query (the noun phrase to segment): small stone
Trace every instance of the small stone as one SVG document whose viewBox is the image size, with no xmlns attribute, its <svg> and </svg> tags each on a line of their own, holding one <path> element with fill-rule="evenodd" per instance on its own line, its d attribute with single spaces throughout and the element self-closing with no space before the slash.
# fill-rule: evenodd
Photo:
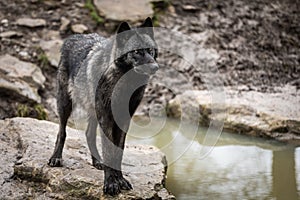
<svg viewBox="0 0 300 200">
<path fill-rule="evenodd" d="M 8 19 L 2 19 L 1 22 L 1 24 L 8 24 Z"/>
<path fill-rule="evenodd" d="M 0 33 L 0 38 L 8 38 L 17 37 L 21 37 L 22 35 L 22 33 L 14 31 L 8 31 Z"/>
<path fill-rule="evenodd" d="M 176 11 L 174 6 L 170 5 L 168 8 L 168 12 L 172 14 L 172 15 L 176 15 Z"/>
<path fill-rule="evenodd" d="M 5 27 L 9 26 L 8 25 L 8 19 L 3 19 L 2 21 L 1 19 L 1 24 Z"/>
<path fill-rule="evenodd" d="M 44 19 L 40 19 L 26 18 L 19 18 L 16 22 L 16 24 L 20 26 L 24 26 L 32 28 L 44 26 L 46 25 L 46 21 Z"/>
<path fill-rule="evenodd" d="M 31 40 L 32 42 L 36 43 L 40 41 L 41 40 L 37 37 L 32 37 Z"/>
<path fill-rule="evenodd" d="M 60 3 L 59 1 L 43 1 L 43 3 L 46 7 L 48 9 L 54 9 L 59 7 Z"/>
<path fill-rule="evenodd" d="M 40 43 L 40 47 L 42 48 L 46 55 L 51 65 L 55 67 L 58 67 L 58 65 L 60 58 L 60 49 L 63 43 L 63 41 L 59 39 L 54 39 L 56 40 L 45 41 L 43 39 Z"/>
<path fill-rule="evenodd" d="M 192 5 L 184 5 L 182 6 L 183 10 L 190 11 L 195 11 L 200 9 Z"/>
<path fill-rule="evenodd" d="M 60 39 L 60 35 L 59 31 L 51 30 L 44 29 L 42 32 L 42 39 L 47 40 L 51 40 Z"/>
<path fill-rule="evenodd" d="M 81 24 L 74 24 L 76 25 L 72 25 L 71 28 L 74 33 L 83 33 L 87 31 L 88 29 L 85 25 Z"/>
<path fill-rule="evenodd" d="M 27 58 L 25 59 L 29 58 L 29 53 L 25 51 L 21 51 L 20 53 L 19 51 L 19 55 L 23 58 Z"/>
<path fill-rule="evenodd" d="M 15 50 L 17 53 L 20 52 L 20 47 L 16 45 L 13 46 Z"/>
<path fill-rule="evenodd" d="M 176 199 L 174 195 L 171 194 L 164 188 L 159 191 L 158 192 L 159 199 L 165 200 L 168 199 L 174 199 L 175 200 Z"/>
<path fill-rule="evenodd" d="M 260 23 L 258 21 L 254 20 L 248 20 L 247 22 L 249 26 L 256 26 Z"/>
<path fill-rule="evenodd" d="M 61 25 L 59 30 L 62 31 L 68 30 L 67 29 L 70 24 L 70 20 L 65 17 L 61 17 Z"/>
<path fill-rule="evenodd" d="M 76 2 L 75 5 L 80 8 L 82 8 L 86 5 L 85 4 L 78 2 Z"/>
</svg>

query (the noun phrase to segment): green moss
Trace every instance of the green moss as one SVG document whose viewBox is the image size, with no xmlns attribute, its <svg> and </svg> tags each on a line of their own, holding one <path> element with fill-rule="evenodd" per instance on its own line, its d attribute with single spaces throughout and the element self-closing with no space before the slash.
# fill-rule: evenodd
<svg viewBox="0 0 300 200">
<path fill-rule="evenodd" d="M 46 120 L 48 116 L 47 117 L 47 113 L 44 108 L 41 104 L 36 104 L 32 107 L 25 104 L 19 104 L 17 107 L 16 116 L 21 117 L 30 117 L 42 120 Z"/>
<path fill-rule="evenodd" d="M 44 108 L 41 104 L 37 104 L 34 106 L 34 110 L 35 110 L 37 115 L 37 119 L 44 120 L 46 120 L 48 116 L 47 117 L 47 113 Z"/>
<path fill-rule="evenodd" d="M 28 106 L 23 104 L 19 104 L 17 107 L 17 111 L 16 115 L 19 117 L 27 117 L 29 115 L 29 111 Z"/>
<path fill-rule="evenodd" d="M 40 62 L 40 67 L 43 68 L 49 64 L 49 62 L 48 58 L 44 52 L 41 52 L 38 57 L 38 61 Z"/>
<path fill-rule="evenodd" d="M 85 4 L 85 8 L 86 8 L 90 11 L 90 15 L 93 20 L 98 24 L 100 24 L 104 23 L 104 19 L 98 15 L 97 11 L 95 7 L 92 2 L 92 0 L 87 0 Z"/>
<path fill-rule="evenodd" d="M 152 2 L 152 8 L 154 12 L 152 20 L 153 20 L 153 25 L 155 26 L 159 26 L 159 19 L 161 15 L 165 13 L 166 9 L 170 6 L 170 2 L 172 1 L 169 0 L 162 0 L 164 1 Z"/>
<path fill-rule="evenodd" d="M 161 0 L 163 1 L 152 2 L 153 8 L 153 9 L 155 12 L 160 11 L 164 11 L 170 6 L 171 2 L 171 0 Z"/>
<path fill-rule="evenodd" d="M 155 27 L 159 26 L 159 16 L 156 14 L 154 14 L 152 18 L 153 24 L 154 28 Z"/>
<path fill-rule="evenodd" d="M 64 181 L 59 184 L 59 189 L 58 187 L 53 190 L 56 190 L 57 188 L 57 191 L 64 191 L 69 197 L 73 197 L 83 199 L 89 199 L 94 200 L 99 199 L 94 196 L 96 191 L 96 193 L 98 193 L 97 190 L 98 191 L 96 187 L 95 188 L 93 184 L 83 181 L 77 180 L 73 181 Z"/>
</svg>

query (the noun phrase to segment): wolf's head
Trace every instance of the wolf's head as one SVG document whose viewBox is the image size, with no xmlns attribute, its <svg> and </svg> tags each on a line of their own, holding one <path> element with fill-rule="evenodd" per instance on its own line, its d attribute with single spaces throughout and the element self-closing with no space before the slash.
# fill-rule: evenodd
<svg viewBox="0 0 300 200">
<path fill-rule="evenodd" d="M 149 75 L 153 74 L 157 71 L 159 67 L 156 61 L 157 56 L 158 52 L 157 50 L 157 46 L 154 39 L 153 26 L 151 18 L 148 17 L 141 26 L 133 29 L 132 30 L 127 22 L 121 23 L 118 28 L 116 38 L 116 46 L 115 57 L 116 55 L 115 63 L 117 67 L 126 72 L 132 69 L 139 74 Z"/>
</svg>

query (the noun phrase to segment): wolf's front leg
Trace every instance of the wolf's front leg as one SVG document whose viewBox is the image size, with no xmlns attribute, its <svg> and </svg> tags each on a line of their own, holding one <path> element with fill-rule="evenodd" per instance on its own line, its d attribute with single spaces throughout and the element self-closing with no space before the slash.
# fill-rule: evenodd
<svg viewBox="0 0 300 200">
<path fill-rule="evenodd" d="M 121 170 L 121 166 L 123 154 L 125 138 L 129 123 L 125 127 L 126 130 L 121 130 L 115 122 L 110 122 L 111 125 L 103 127 L 102 142 L 103 153 L 104 165 L 105 165 L 104 169 L 105 177 L 103 190 L 104 194 L 115 195 L 119 194 L 122 190 L 128 190 L 132 189 L 131 183 L 124 178 Z"/>
</svg>

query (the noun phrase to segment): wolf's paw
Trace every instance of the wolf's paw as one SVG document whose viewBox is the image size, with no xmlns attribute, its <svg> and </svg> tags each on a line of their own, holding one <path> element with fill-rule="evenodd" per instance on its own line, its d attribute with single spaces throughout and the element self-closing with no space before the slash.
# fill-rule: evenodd
<svg viewBox="0 0 300 200">
<path fill-rule="evenodd" d="M 132 187 L 130 183 L 126 179 L 121 176 L 110 176 L 104 181 L 104 185 L 103 190 L 104 194 L 108 194 L 112 196 L 119 194 L 121 192 L 121 188 L 123 190 L 128 190 L 132 189 Z"/>
<path fill-rule="evenodd" d="M 120 186 L 122 190 L 129 190 L 133 189 L 132 186 L 128 180 L 127 180 L 123 177 L 117 179 L 119 183 L 119 187 Z"/>
<path fill-rule="evenodd" d="M 51 157 L 48 162 L 48 165 L 51 167 L 61 167 L 62 165 L 62 158 L 59 158 Z"/>
<path fill-rule="evenodd" d="M 99 170 L 103 170 L 104 168 L 104 164 L 100 161 L 96 159 L 93 158 L 92 160 L 92 164 L 95 168 Z"/>
</svg>

